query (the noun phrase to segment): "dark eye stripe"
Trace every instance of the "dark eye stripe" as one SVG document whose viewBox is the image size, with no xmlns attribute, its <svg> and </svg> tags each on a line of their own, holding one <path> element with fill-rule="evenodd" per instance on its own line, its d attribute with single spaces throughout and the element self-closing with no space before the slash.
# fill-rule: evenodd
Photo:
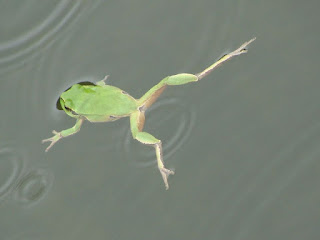
<svg viewBox="0 0 320 240">
<path fill-rule="evenodd" d="M 74 115 L 80 115 L 78 114 L 69 108 L 65 106 L 65 109 L 69 111 Z"/>
</svg>

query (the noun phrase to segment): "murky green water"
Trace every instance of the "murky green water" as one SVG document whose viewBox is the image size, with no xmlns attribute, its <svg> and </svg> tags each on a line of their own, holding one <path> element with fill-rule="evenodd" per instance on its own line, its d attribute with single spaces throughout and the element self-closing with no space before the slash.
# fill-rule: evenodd
<svg viewBox="0 0 320 240">
<path fill-rule="evenodd" d="M 320 233 L 318 226 L 320 217 L 319 207 L 320 195 L 318 188 L 320 165 L 320 82 L 318 77 L 319 5 L 315 2 L 301 3 L 297 1 L 212 1 L 208 0 L 186 1 L 66 1 L 12 1 L 0 1 L 0 100 L 2 104 L 0 126 L 0 239 L 8 240 L 37 239 L 140 239 L 244 239 L 317 239 Z M 170 189 L 166 192 L 156 166 L 154 150 L 135 141 L 131 137 L 128 119 L 102 124 L 85 123 L 80 132 L 74 136 L 61 140 L 47 154 L 41 140 L 50 137 L 53 129 L 58 131 L 71 127 L 76 121 L 54 107 L 61 92 L 76 82 L 101 80 L 108 73 L 109 83 L 125 90 L 138 98 L 165 76 L 183 72 L 197 73 L 228 52 L 254 36 L 258 38 L 250 47 L 249 52 L 226 63 L 201 82 L 169 88 L 147 114 L 145 130 L 162 140 L 166 166 L 175 170 L 176 174 L 169 179 Z"/>
</svg>

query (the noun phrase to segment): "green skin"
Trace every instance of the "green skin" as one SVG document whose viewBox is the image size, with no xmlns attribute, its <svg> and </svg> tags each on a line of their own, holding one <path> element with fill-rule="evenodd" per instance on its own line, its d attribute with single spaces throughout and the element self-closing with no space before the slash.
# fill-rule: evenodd
<svg viewBox="0 0 320 240">
<path fill-rule="evenodd" d="M 246 47 L 256 38 L 254 38 L 246 42 L 234 51 L 224 56 L 200 73 L 195 75 L 187 73 L 183 73 L 166 77 L 153 87 L 144 95 L 139 99 L 135 99 L 127 93 L 116 87 L 105 84 L 106 78 L 94 84 L 89 84 L 85 85 L 75 84 L 61 95 L 59 100 L 62 109 L 70 116 L 76 119 L 76 123 L 73 127 L 59 132 L 53 131 L 54 136 L 50 138 L 43 140 L 42 143 L 47 142 L 51 142 L 45 151 L 47 152 L 56 142 L 62 138 L 69 136 L 78 132 L 84 120 L 92 122 L 106 122 L 113 121 L 125 117 L 130 117 L 130 125 L 133 138 L 144 144 L 155 147 L 158 168 L 162 176 L 166 189 L 169 188 L 167 177 L 174 174 L 173 171 L 165 168 L 163 160 L 162 147 L 161 141 L 143 130 L 145 118 L 145 112 L 157 99 L 168 85 L 181 85 L 193 82 L 197 82 L 207 75 L 219 65 L 233 57 L 247 52 Z"/>
</svg>

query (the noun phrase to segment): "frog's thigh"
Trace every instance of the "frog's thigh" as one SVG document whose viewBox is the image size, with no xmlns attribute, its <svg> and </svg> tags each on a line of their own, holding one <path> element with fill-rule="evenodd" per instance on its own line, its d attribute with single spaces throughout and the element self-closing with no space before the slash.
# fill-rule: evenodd
<svg viewBox="0 0 320 240">
<path fill-rule="evenodd" d="M 160 140 L 159 140 L 150 134 L 146 132 L 142 132 L 143 127 L 145 118 L 144 117 L 144 112 L 139 111 L 135 111 L 137 112 L 132 113 L 130 117 L 130 125 L 133 138 L 139 141 L 144 144 L 152 145 L 156 144 L 160 142 Z"/>
</svg>

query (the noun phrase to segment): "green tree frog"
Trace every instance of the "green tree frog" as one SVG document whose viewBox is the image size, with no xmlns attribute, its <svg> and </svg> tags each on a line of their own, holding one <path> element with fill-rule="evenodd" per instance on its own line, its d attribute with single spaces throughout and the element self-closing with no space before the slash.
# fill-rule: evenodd
<svg viewBox="0 0 320 240">
<path fill-rule="evenodd" d="M 244 43 L 237 49 L 223 56 L 217 61 L 198 74 L 182 73 L 166 77 L 148 91 L 139 99 L 135 99 L 126 92 L 118 88 L 105 83 L 106 77 L 102 80 L 95 83 L 89 83 L 75 84 L 62 93 L 57 103 L 58 107 L 71 117 L 75 118 L 76 122 L 74 126 L 61 132 L 53 131 L 54 136 L 43 140 L 42 143 L 47 142 L 51 142 L 45 151 L 47 152 L 58 140 L 76 133 L 80 130 L 82 124 L 86 119 L 90 122 L 108 122 L 117 120 L 124 117 L 130 117 L 130 126 L 133 138 L 144 144 L 149 145 L 154 147 L 157 161 L 157 165 L 163 179 L 166 190 L 169 188 L 168 180 L 168 176 L 175 174 L 172 170 L 165 168 L 163 158 L 161 141 L 149 133 L 143 131 L 145 119 L 145 112 L 157 99 L 160 96 L 167 86 L 174 85 L 181 85 L 193 82 L 197 82 L 206 76 L 215 69 L 219 65 L 233 57 L 247 52 L 246 47 L 256 39 L 254 38 L 249 41 Z"/>
</svg>

